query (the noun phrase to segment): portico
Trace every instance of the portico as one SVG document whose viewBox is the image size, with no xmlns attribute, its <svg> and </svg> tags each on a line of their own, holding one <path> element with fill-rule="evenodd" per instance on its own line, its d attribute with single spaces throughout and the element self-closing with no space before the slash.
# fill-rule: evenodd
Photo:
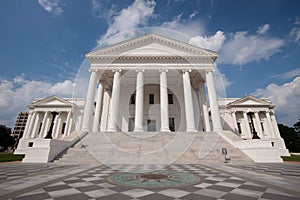
<svg viewBox="0 0 300 200">
<path fill-rule="evenodd" d="M 154 34 L 150 34 L 127 42 L 126 44 L 121 44 L 88 53 L 87 58 L 91 64 L 90 69 L 91 74 L 88 88 L 82 128 L 89 131 L 97 131 L 112 132 L 121 131 L 126 132 L 130 130 L 135 132 L 143 132 L 148 130 L 147 126 L 150 124 L 153 131 L 170 132 L 170 121 L 176 130 L 189 132 L 208 131 L 218 131 L 222 130 L 213 77 L 214 63 L 218 55 L 214 52 L 198 48 L 172 40 Z M 103 102 L 103 87 L 106 87 L 111 93 L 107 102 Z M 207 102 L 210 102 L 212 121 L 212 128 L 209 122 L 208 115 Z M 108 112 L 103 112 L 103 107 L 109 107 Z M 129 127 L 134 120 L 134 128 L 131 130 Z M 98 91 L 96 96 L 96 86 L 98 83 Z M 205 83 L 207 86 L 207 91 L 205 91 Z M 176 115 L 181 112 L 184 115 Z M 97 105 L 94 111 L 94 104 Z M 106 124 L 101 123 L 106 120 Z M 209 97 L 208 101 L 205 96 Z M 158 98 L 158 102 L 154 100 Z M 172 101 L 176 98 L 175 102 Z"/>
</svg>

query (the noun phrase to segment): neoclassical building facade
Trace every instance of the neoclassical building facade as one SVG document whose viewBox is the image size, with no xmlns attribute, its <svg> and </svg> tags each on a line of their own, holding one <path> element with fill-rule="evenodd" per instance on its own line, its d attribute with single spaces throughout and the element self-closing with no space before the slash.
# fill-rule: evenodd
<svg viewBox="0 0 300 200">
<path fill-rule="evenodd" d="M 215 62 L 219 54 L 215 52 L 190 45 L 155 34 L 149 34 L 144 36 L 110 46 L 87 53 L 86 57 L 90 64 L 90 78 L 85 99 L 64 99 L 54 96 L 34 101 L 29 107 L 29 115 L 24 134 L 15 153 L 25 154 L 24 162 L 49 162 L 65 149 L 78 141 L 82 135 L 99 132 L 112 133 L 116 132 L 141 133 L 156 132 L 161 134 L 172 132 L 184 134 L 191 133 L 199 134 L 213 132 L 217 133 L 231 144 L 242 151 L 254 161 L 259 162 L 282 162 L 280 156 L 289 155 L 287 150 L 278 130 L 273 106 L 269 99 L 261 99 L 251 96 L 247 96 L 243 98 L 217 98 L 216 87 L 213 74 L 215 69 Z M 34 153 L 42 150 L 45 153 Z"/>
</svg>

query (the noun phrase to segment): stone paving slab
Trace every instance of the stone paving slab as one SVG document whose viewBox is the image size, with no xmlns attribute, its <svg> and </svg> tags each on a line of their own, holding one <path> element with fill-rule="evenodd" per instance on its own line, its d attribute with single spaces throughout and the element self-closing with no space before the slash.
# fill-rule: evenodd
<svg viewBox="0 0 300 200">
<path fill-rule="evenodd" d="M 184 165 L 170 165 L 161 169 L 157 166 L 137 165 L 127 165 L 110 168 L 104 165 L 96 166 L 63 166 L 51 164 L 40 165 L 8 164 L 0 166 L 0 171 L 6 173 L 7 179 L 0 183 L 0 199 L 100 199 L 220 199 L 300 199 L 299 195 L 292 191 L 297 189 L 300 181 L 294 179 L 294 188 L 286 189 L 281 185 L 284 181 L 288 182 L 290 177 L 277 172 L 277 174 L 268 174 L 266 181 L 253 181 L 253 177 L 245 176 L 241 178 L 241 169 L 244 174 L 259 176 L 261 175 L 259 169 L 270 169 L 274 164 L 259 164 L 255 165 L 257 171 L 253 170 L 252 164 L 249 172 L 247 165 L 243 166 L 215 165 L 190 164 Z M 110 176 L 127 171 L 135 172 L 147 169 L 152 170 L 156 168 L 162 170 L 191 173 L 200 177 L 200 180 L 196 183 L 175 187 L 150 188 L 135 186 L 127 186 L 115 184 L 108 181 Z M 292 168 L 295 173 L 300 172 L 300 165 L 274 165 L 286 169 Z M 14 173 L 26 174 L 16 179 L 10 179 Z M 32 173 L 33 169 L 41 172 L 39 173 Z"/>
</svg>

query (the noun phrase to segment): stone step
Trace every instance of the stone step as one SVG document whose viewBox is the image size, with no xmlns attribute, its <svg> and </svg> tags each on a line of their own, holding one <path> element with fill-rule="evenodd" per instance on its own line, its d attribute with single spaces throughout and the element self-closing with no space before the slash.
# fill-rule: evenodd
<svg viewBox="0 0 300 200">
<path fill-rule="evenodd" d="M 206 133 L 186 133 L 184 132 L 180 133 L 161 133 L 154 135 L 143 133 L 139 135 L 134 135 L 123 133 L 89 133 L 72 147 L 67 150 L 64 155 L 54 161 L 58 163 L 83 163 L 100 162 L 96 160 L 99 160 L 104 163 L 109 162 L 118 164 L 129 162 L 126 164 L 137 163 L 143 164 L 144 163 L 153 162 L 156 164 L 162 162 L 169 162 L 181 164 L 186 163 L 222 163 L 225 161 L 225 157 L 222 153 L 222 148 L 226 148 L 228 153 L 227 157 L 231 158 L 231 162 L 252 162 L 251 159 L 238 149 L 234 147 L 216 133 L 212 132 Z"/>
</svg>

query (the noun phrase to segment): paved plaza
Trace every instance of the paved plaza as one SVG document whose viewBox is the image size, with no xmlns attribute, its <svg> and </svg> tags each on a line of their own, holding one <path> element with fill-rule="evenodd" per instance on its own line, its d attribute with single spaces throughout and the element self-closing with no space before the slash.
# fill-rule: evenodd
<svg viewBox="0 0 300 200">
<path fill-rule="evenodd" d="M 117 165 L 113 166 L 97 165 L 79 165 L 37 164 L 5 163 L 0 165 L 0 199 L 72 199 L 126 199 L 151 199 L 155 200 L 166 199 L 265 199 L 300 199 L 300 164 L 287 163 L 281 164 L 263 164 L 251 163 L 234 165 L 229 163 L 219 164 L 178 164 L 165 166 L 153 165 Z"/>
</svg>

